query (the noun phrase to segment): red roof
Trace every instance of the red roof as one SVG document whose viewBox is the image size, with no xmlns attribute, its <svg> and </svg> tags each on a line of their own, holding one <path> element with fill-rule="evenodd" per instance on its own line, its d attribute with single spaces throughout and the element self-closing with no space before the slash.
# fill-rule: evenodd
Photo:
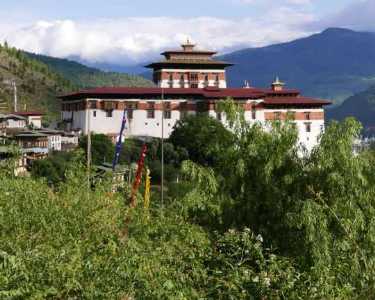
<svg viewBox="0 0 375 300">
<path fill-rule="evenodd" d="M 12 112 L 12 114 L 22 116 L 41 116 L 45 115 L 44 113 L 37 111 L 26 111 L 22 112 Z"/>
<path fill-rule="evenodd" d="M 309 104 L 324 105 L 328 105 L 332 103 L 326 100 L 310 98 L 308 97 L 299 96 L 297 97 L 276 97 L 266 98 L 264 99 L 264 103 L 270 105 L 281 105 L 279 104 L 288 105 L 298 105 Z"/>
<path fill-rule="evenodd" d="M 210 87 L 202 89 L 203 88 L 164 88 L 164 89 L 157 87 L 153 88 L 139 88 L 117 87 L 100 87 L 102 88 L 97 88 L 85 90 L 59 97 L 64 100 L 70 100 L 90 98 L 106 98 L 113 99 L 139 97 L 152 97 L 161 98 L 162 92 L 166 98 L 178 96 L 194 97 L 204 99 L 222 99 L 230 97 L 236 100 L 247 99 L 263 99 L 265 104 L 275 105 L 278 104 L 282 104 L 323 105 L 327 105 L 331 103 L 324 100 L 310 98 L 299 96 L 299 91 L 292 89 L 285 89 L 282 91 L 273 91 L 270 89 L 246 88 L 222 88 Z"/>
<path fill-rule="evenodd" d="M 78 92 L 62 96 L 59 98 L 66 99 L 81 99 L 87 97 L 96 97 L 115 96 L 120 97 L 145 95 L 146 96 L 156 96 L 160 97 L 162 93 L 166 96 L 199 96 L 205 98 L 221 98 L 232 97 L 237 99 L 240 98 L 258 98 L 264 96 L 264 92 L 261 90 L 252 88 L 248 89 L 236 88 L 238 89 L 230 88 L 222 89 L 211 87 L 203 89 L 199 88 L 150 88 L 133 88 L 111 87 L 103 87 L 101 88 L 96 88 L 87 90 L 83 90 Z"/>
</svg>

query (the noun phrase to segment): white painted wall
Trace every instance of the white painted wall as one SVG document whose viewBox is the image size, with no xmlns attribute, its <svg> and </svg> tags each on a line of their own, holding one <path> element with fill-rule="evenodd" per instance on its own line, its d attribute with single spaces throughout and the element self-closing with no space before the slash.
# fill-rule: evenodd
<svg viewBox="0 0 375 300">
<path fill-rule="evenodd" d="M 172 80 L 172 83 L 169 79 L 165 79 L 158 82 L 158 86 L 160 87 L 167 88 L 190 88 L 188 79 L 183 82 L 179 79 Z M 161 72 L 180 73 L 191 73 L 189 72 L 198 73 L 209 73 L 220 74 L 224 73 L 225 75 L 225 70 L 216 69 L 212 70 L 204 70 L 184 69 L 162 69 Z M 219 80 L 218 88 L 226 88 L 227 86 L 226 80 Z M 198 83 L 198 88 L 205 88 L 207 85 L 207 82 L 201 79 Z M 216 81 L 214 80 L 209 80 L 208 82 L 208 86 L 212 86 L 210 87 L 216 86 Z"/>
<path fill-rule="evenodd" d="M 73 118 L 72 129 L 82 129 L 83 134 L 87 134 L 88 126 L 90 122 L 90 131 L 96 133 L 100 133 L 117 136 L 119 133 L 123 116 L 123 111 L 119 110 L 114 110 L 111 117 L 107 117 L 106 111 L 98 109 L 89 109 L 91 110 L 73 112 Z M 160 138 L 162 135 L 162 111 L 155 110 L 155 118 L 147 118 L 147 110 L 133 110 L 133 119 L 127 119 L 125 134 L 126 137 L 146 136 Z M 324 120 L 298 120 L 292 121 L 296 124 L 298 131 L 299 143 L 305 147 L 310 152 L 314 146 L 318 144 L 319 137 L 324 129 Z M 252 119 L 252 111 L 245 111 L 245 120 L 253 124 L 259 121 L 267 131 L 269 124 L 265 119 L 265 112 L 286 112 L 290 111 L 286 109 L 260 110 L 256 110 L 256 119 Z M 172 132 L 175 125 L 181 118 L 181 112 L 171 110 L 171 119 L 164 119 L 164 137 L 168 138 Z M 293 109 L 292 111 L 299 112 L 324 112 L 324 109 Z M 62 112 L 62 117 L 71 120 L 72 112 Z M 214 118 L 218 118 L 215 110 L 211 110 L 207 113 Z M 311 132 L 306 132 L 305 122 L 311 123 Z M 222 112 L 221 121 L 227 127 L 226 117 Z M 186 100 L 170 100 L 169 102 L 185 102 Z M 189 111 L 187 115 L 195 115 L 196 111 Z M 149 99 L 156 104 L 161 101 Z M 255 102 L 252 100 L 248 100 L 249 103 Z M 96 117 L 94 117 L 94 110 L 96 113 Z M 89 123 L 87 118 L 89 116 Z"/>
<path fill-rule="evenodd" d="M 49 151 L 61 151 L 61 135 L 48 135 L 48 147 Z"/>
<path fill-rule="evenodd" d="M 61 144 L 69 144 L 78 145 L 78 136 L 61 136 Z"/>
<path fill-rule="evenodd" d="M 29 116 L 28 119 L 28 124 L 31 125 L 29 124 L 33 125 L 34 128 L 40 129 L 42 126 L 42 120 L 41 116 Z"/>
<path fill-rule="evenodd" d="M 8 119 L 6 125 L 7 123 L 6 127 L 9 128 L 25 128 L 26 126 L 26 120 L 10 119 Z"/>
<path fill-rule="evenodd" d="M 170 80 L 163 80 L 158 83 L 159 87 L 166 88 L 190 88 L 188 79 L 183 82 L 180 81 L 182 80 L 174 80 L 171 82 Z M 198 88 L 204 88 L 208 86 L 211 87 L 216 87 L 216 81 L 214 80 L 210 80 L 207 82 L 201 79 L 198 83 Z M 218 87 L 221 88 L 226 88 L 227 86 L 226 81 L 224 80 L 219 80 Z M 171 85 L 172 82 L 172 86 Z"/>
<path fill-rule="evenodd" d="M 291 122 L 296 124 L 298 132 L 298 141 L 300 145 L 306 148 L 306 150 L 310 152 L 319 142 L 319 138 L 324 131 L 324 127 L 325 123 L 324 119 L 320 120 L 296 120 Z M 324 113 L 324 109 L 295 109 L 291 110 L 283 109 L 268 109 L 263 112 L 271 112 L 269 113 L 279 112 L 286 113 L 290 111 L 303 113 L 306 112 L 320 112 Z M 307 133 L 305 123 L 311 123 L 311 131 Z M 265 128 L 269 127 L 265 124 Z"/>
<path fill-rule="evenodd" d="M 74 112 L 71 129 L 82 129 L 83 134 L 87 134 L 89 125 L 90 127 L 90 131 L 94 133 L 101 133 L 115 136 L 119 134 L 123 117 L 123 110 L 112 110 L 112 117 L 108 117 L 106 111 L 99 109 L 88 109 L 90 110 Z M 126 119 L 125 136 L 139 136 L 162 137 L 162 111 L 158 110 L 155 110 L 155 118 L 147 118 L 147 110 L 137 110 L 133 110 L 133 119 Z M 169 137 L 175 124 L 181 117 L 181 112 L 172 109 L 170 119 L 164 118 L 164 137 Z M 63 118 L 71 119 L 71 113 L 67 112 L 62 113 Z M 172 104 L 178 102 L 186 102 L 186 100 L 172 100 L 168 101 Z M 153 100 L 149 99 L 156 104 L 161 103 L 160 100 Z"/>
</svg>

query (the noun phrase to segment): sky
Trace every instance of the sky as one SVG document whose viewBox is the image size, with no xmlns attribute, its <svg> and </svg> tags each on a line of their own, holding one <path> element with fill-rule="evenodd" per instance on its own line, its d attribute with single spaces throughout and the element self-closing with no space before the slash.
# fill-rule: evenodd
<svg viewBox="0 0 375 300">
<path fill-rule="evenodd" d="M 162 50 L 176 47 L 188 38 L 201 47 L 224 53 L 247 47 L 258 47 L 280 42 L 284 42 L 316 33 L 328 27 L 342 27 L 357 30 L 375 31 L 375 24 L 373 20 L 375 13 L 375 0 L 190 0 L 186 1 L 176 0 L 47 0 L 0 0 L 0 41 L 7 40 L 10 45 L 32 52 L 66 58 L 72 57 L 92 63 L 104 63 L 127 66 L 155 59 Z"/>
</svg>

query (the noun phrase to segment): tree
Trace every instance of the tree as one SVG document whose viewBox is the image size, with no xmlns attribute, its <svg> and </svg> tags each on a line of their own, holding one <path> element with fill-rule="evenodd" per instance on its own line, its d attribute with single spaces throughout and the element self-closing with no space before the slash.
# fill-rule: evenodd
<svg viewBox="0 0 375 300">
<path fill-rule="evenodd" d="M 75 152 L 56 152 L 51 155 L 47 158 L 42 160 L 38 160 L 34 161 L 31 167 L 31 174 L 36 178 L 41 177 L 46 178 L 47 182 L 55 186 L 62 182 L 66 180 L 66 172 L 71 165 L 73 165 L 82 160 L 83 152 L 77 151 Z"/>
<path fill-rule="evenodd" d="M 183 148 L 179 147 L 175 147 L 172 143 L 164 142 L 164 153 L 165 175 L 165 179 L 168 181 L 175 181 L 178 176 L 180 166 L 182 161 L 188 159 L 188 152 Z M 161 139 L 154 138 L 147 141 L 147 153 L 145 161 L 146 166 L 150 169 L 153 183 L 160 183 L 161 175 Z M 125 164 L 135 163 L 138 161 L 142 146 L 145 141 L 134 139 L 126 139 L 124 143 L 122 152 L 120 158 L 120 163 Z"/>
<path fill-rule="evenodd" d="M 309 154 L 302 156 L 296 142 L 297 136 L 292 124 L 275 122 L 270 132 L 264 132 L 258 125 L 252 126 L 243 120 L 243 112 L 238 109 L 229 101 L 226 105 L 226 113 L 235 138 L 233 145 L 222 150 L 224 155 L 219 156 L 221 169 L 216 168 L 214 173 L 205 172 L 203 177 L 195 175 L 200 173 L 199 168 L 188 168 L 187 176 L 195 182 L 195 207 L 202 208 L 213 207 L 218 214 L 212 215 L 221 222 L 223 231 L 233 227 L 241 228 L 248 227 L 253 232 L 261 235 L 267 248 L 276 249 L 275 254 L 290 257 L 297 265 L 298 271 L 308 276 L 313 283 L 307 291 L 306 298 L 367 298 L 374 294 L 375 256 L 374 224 L 375 212 L 375 167 L 365 155 L 356 156 L 353 152 L 353 141 L 360 136 L 361 127 L 357 121 L 348 119 L 341 123 L 333 122 L 322 137 L 320 144 Z M 206 218 L 211 214 L 206 212 L 202 217 Z M 208 225 L 213 223 L 203 219 Z M 207 192 L 209 186 L 215 187 Z M 200 178 L 204 178 L 203 185 Z"/>
<path fill-rule="evenodd" d="M 98 165 L 102 164 L 104 162 L 112 162 L 114 156 L 115 146 L 109 137 L 103 134 L 96 134 L 92 133 L 91 136 L 91 147 L 92 163 Z M 79 146 L 85 152 L 87 157 L 87 136 L 80 139 Z"/>
<path fill-rule="evenodd" d="M 171 135 L 169 140 L 174 146 L 186 149 L 190 160 L 203 165 L 210 166 L 215 165 L 223 149 L 230 146 L 233 142 L 233 135 L 218 121 L 208 116 L 202 115 L 190 116 L 179 121 L 176 125 L 174 130 Z"/>
</svg>

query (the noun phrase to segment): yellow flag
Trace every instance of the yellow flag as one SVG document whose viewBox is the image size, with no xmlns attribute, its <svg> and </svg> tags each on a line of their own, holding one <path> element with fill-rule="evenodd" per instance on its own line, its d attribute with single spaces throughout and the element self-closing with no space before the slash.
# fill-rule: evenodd
<svg viewBox="0 0 375 300">
<path fill-rule="evenodd" d="M 144 201 L 144 209 L 147 210 L 149 209 L 150 201 L 150 182 L 151 178 L 150 175 L 150 171 L 147 167 L 146 172 L 145 188 Z"/>
</svg>

